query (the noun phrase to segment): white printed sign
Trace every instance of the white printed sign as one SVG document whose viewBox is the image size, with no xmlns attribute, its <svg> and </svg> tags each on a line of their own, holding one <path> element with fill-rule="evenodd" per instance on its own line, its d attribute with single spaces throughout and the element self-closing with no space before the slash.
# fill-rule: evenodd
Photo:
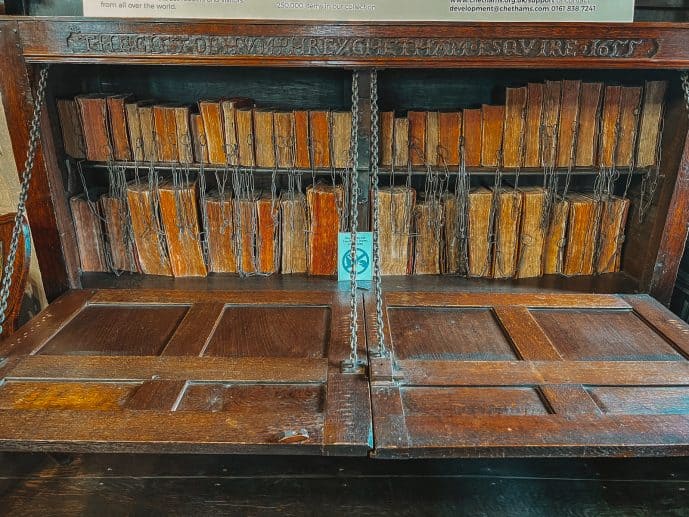
<svg viewBox="0 0 689 517">
<path fill-rule="evenodd" d="M 505 22 L 632 22 L 634 14 L 634 0 L 393 0 L 318 0 L 312 1 L 270 0 L 83 0 L 84 16 L 101 17 L 222 19 L 309 20 L 336 21 L 413 21 L 468 22 L 472 21 Z"/>
</svg>

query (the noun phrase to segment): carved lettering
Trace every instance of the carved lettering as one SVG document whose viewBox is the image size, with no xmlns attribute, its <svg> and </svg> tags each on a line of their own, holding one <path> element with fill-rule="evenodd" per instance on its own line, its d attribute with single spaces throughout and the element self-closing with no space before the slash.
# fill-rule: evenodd
<svg viewBox="0 0 689 517">
<path fill-rule="evenodd" d="M 121 54 L 174 56 L 261 57 L 287 57 L 292 56 L 332 58 L 366 58 L 371 57 L 394 58 L 429 58 L 433 59 L 494 57 L 499 58 L 622 58 L 650 58 L 658 53 L 658 44 L 656 40 L 648 39 L 585 39 L 489 39 L 467 38 L 382 38 L 348 37 L 230 36 L 143 34 L 108 34 L 100 33 L 88 34 L 75 31 L 67 38 L 68 49 L 75 54 L 97 54 L 114 55 Z"/>
</svg>

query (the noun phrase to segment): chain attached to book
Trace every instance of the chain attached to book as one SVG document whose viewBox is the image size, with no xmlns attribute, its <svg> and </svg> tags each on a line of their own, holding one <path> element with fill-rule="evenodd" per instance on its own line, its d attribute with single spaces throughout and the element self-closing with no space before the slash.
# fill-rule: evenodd
<svg viewBox="0 0 689 517">
<path fill-rule="evenodd" d="M 44 65 L 39 71 L 39 79 L 36 93 L 29 137 L 27 156 L 22 174 L 21 186 L 12 235 L 0 289 L 0 336 L 4 331 L 4 326 L 15 262 L 21 231 L 22 221 L 26 212 L 26 204 L 29 194 L 30 184 L 41 133 L 41 123 L 42 107 L 44 103 L 48 77 L 49 65 Z"/>
</svg>

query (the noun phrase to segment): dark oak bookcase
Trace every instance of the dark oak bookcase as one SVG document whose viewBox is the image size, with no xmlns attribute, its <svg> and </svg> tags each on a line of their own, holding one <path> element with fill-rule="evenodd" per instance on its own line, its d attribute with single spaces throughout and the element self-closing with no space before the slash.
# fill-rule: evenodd
<svg viewBox="0 0 689 517">
<path fill-rule="evenodd" d="M 654 22 L 626 24 L 405 24 L 102 20 L 73 17 L 6 17 L 0 18 L 0 84 L 18 165 L 26 154 L 37 64 L 52 64 L 42 136 L 28 208 L 37 254 L 51 306 L 0 345 L 0 448 L 10 450 L 371 455 L 375 457 L 687 455 L 689 447 L 689 328 L 662 306 L 669 301 L 686 240 L 689 205 L 688 119 L 679 74 L 689 67 L 689 24 Z M 659 185 L 644 221 L 629 223 L 622 273 L 592 277 L 499 281 L 444 277 L 391 277 L 384 281 L 384 324 L 389 356 L 375 357 L 375 297 L 363 290 L 359 297 L 359 343 L 368 367 L 353 375 L 340 370 L 349 346 L 349 299 L 332 279 L 281 276 L 253 278 L 213 275 L 201 280 L 81 273 L 68 201 L 69 176 L 55 115 L 54 98 L 88 92 L 133 92 L 142 98 L 189 102 L 230 91 L 286 107 L 349 108 L 350 71 L 359 69 L 363 91 L 367 93 L 372 69 L 378 69 L 382 109 L 438 109 L 499 100 L 503 87 L 548 79 L 576 78 L 640 85 L 651 79 L 669 80 Z M 359 142 L 362 186 L 368 186 L 371 99 L 362 94 Z M 642 172 L 632 179 L 633 189 L 644 181 Z M 476 182 L 489 171 L 475 171 Z M 539 171 L 524 172 L 538 181 Z M 97 163 L 88 174 L 98 176 Z"/>
</svg>

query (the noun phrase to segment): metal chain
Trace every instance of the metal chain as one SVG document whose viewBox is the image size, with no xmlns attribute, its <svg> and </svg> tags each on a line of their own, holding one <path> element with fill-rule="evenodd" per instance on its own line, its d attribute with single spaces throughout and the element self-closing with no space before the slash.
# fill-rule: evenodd
<svg viewBox="0 0 689 517">
<path fill-rule="evenodd" d="M 685 99 L 685 104 L 688 114 L 689 112 L 689 72 L 683 72 L 681 76 L 682 87 L 683 89 Z"/>
<path fill-rule="evenodd" d="M 41 132 L 41 120 L 42 108 L 45 98 L 49 66 L 43 66 L 40 70 L 29 137 L 27 156 L 22 174 L 21 187 L 9 251 L 6 262 L 0 290 L 0 336 L 4 331 L 4 325 L 14 270 L 14 264 L 18 248 L 23 219 L 26 212 L 26 203 L 28 198 L 30 185 Z"/>
<path fill-rule="evenodd" d="M 352 122 L 350 140 L 350 170 L 349 183 L 350 197 L 349 201 L 350 205 L 349 220 L 351 239 L 350 257 L 352 266 L 350 272 L 350 359 L 343 364 L 343 370 L 351 372 L 357 372 L 361 365 L 358 355 L 358 315 L 357 292 L 357 273 L 356 269 L 358 210 L 358 139 L 359 117 L 359 72 L 354 70 L 352 78 Z"/>
<path fill-rule="evenodd" d="M 382 273 L 380 252 L 379 231 L 379 135 L 379 116 L 377 70 L 373 69 L 371 73 L 371 150 L 373 211 L 372 229 L 373 233 L 373 267 L 374 289 L 376 309 L 377 354 L 381 356 L 387 355 L 384 335 L 384 327 L 382 289 Z"/>
</svg>

